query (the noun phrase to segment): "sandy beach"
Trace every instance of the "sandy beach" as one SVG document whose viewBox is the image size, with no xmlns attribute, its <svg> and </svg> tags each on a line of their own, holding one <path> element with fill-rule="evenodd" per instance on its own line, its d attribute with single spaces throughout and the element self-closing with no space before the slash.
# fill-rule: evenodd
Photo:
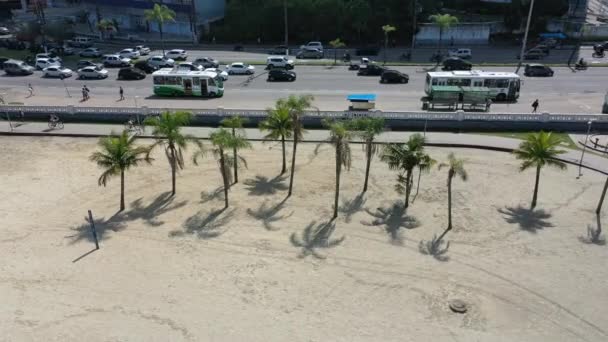
<svg viewBox="0 0 608 342">
<path fill-rule="evenodd" d="M 402 209 L 404 197 L 394 191 L 396 174 L 376 158 L 372 165 L 369 191 L 361 196 L 365 164 L 361 146 L 353 146 L 353 167 L 342 176 L 340 217 L 329 228 L 334 192 L 334 154 L 331 145 L 323 145 L 315 156 L 315 144 L 299 145 L 294 194 L 285 201 L 289 176 L 280 177 L 280 144 L 254 143 L 253 149 L 243 152 L 249 167 L 240 171 L 240 182 L 230 189 L 230 208 L 223 210 L 222 182 L 216 161 L 210 155 L 197 167 L 189 159 L 177 178 L 177 196 L 170 197 L 170 170 L 164 154 L 156 151 L 153 164 L 134 168 L 126 174 L 126 210 L 118 214 L 120 179 L 112 179 L 106 188 L 96 185 L 101 171 L 87 158 L 96 148 L 97 139 L 0 137 L 0 215 L 2 222 L 0 241 L 0 341 L 453 341 L 608 341 L 608 284 L 608 247 L 581 242 L 588 225 L 596 225 L 595 209 L 605 178 L 588 170 L 579 180 L 577 168 L 570 166 L 567 171 L 543 169 L 537 211 L 529 213 L 535 171 L 519 172 L 519 164 L 511 154 L 461 149 L 452 151 L 465 160 L 470 181 L 453 180 L 454 230 L 446 236 L 451 245 L 444 261 L 420 253 L 418 243 L 442 232 L 447 223 L 446 169 L 423 175 L 420 190 L 407 212 Z M 90 208 L 95 218 L 102 248 L 96 252 L 85 217 Z M 333 229 L 330 248 L 319 246 L 312 233 L 317 229 Z M 447 302 L 459 298 L 470 305 L 466 314 L 451 313 Z M 451 149 L 431 148 L 427 150 L 437 161 L 444 161 Z"/>
</svg>

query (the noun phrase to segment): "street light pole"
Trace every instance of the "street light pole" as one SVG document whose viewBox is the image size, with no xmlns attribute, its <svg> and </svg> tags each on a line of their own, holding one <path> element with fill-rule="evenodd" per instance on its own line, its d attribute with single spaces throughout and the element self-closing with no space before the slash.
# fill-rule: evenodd
<svg viewBox="0 0 608 342">
<path fill-rule="evenodd" d="M 587 122 L 588 126 L 586 137 L 583 147 L 582 153 L 581 154 L 581 158 L 579 162 L 579 173 L 578 177 L 579 179 L 582 175 L 582 166 L 583 160 L 587 145 L 593 120 L 591 120 Z"/>
<path fill-rule="evenodd" d="M 526 47 L 529 30 L 532 15 L 533 11 L 534 5 L 535 0 L 531 0 L 530 5 L 525 31 L 520 54 L 519 62 L 516 70 L 515 73 L 518 73 L 523 63 L 525 51 L 525 47 Z"/>
</svg>

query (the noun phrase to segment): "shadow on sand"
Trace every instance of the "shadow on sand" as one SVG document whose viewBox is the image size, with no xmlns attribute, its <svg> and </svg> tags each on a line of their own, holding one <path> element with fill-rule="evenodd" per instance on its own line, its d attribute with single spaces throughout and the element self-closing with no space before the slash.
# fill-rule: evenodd
<svg viewBox="0 0 608 342">
<path fill-rule="evenodd" d="M 364 196 L 364 193 L 360 193 L 354 198 L 350 200 L 342 200 L 342 206 L 338 210 L 345 215 L 345 222 L 350 223 L 354 215 L 358 212 L 362 210 L 367 200 Z"/>
<path fill-rule="evenodd" d="M 521 229 L 532 233 L 536 233 L 539 230 L 550 227 L 553 227 L 553 224 L 547 221 L 552 215 L 544 210 L 532 210 L 519 206 L 517 207 L 513 207 L 499 208 L 497 211 L 503 214 L 506 221 L 511 224 L 518 224 Z"/>
<path fill-rule="evenodd" d="M 267 177 L 259 175 L 257 175 L 252 179 L 248 179 L 243 182 L 249 192 L 249 195 L 260 196 L 267 195 L 271 195 L 275 194 L 280 191 L 284 191 L 288 189 L 288 185 L 284 183 L 286 176 L 279 175 L 271 179 Z"/>
<path fill-rule="evenodd" d="M 284 209 L 287 198 L 285 198 L 278 204 L 274 206 L 270 206 L 267 201 L 263 202 L 256 210 L 249 208 L 247 209 L 247 213 L 254 218 L 261 221 L 265 228 L 270 231 L 275 231 L 280 229 L 276 228 L 272 225 L 274 222 L 281 221 L 292 216 L 294 212 L 292 210 L 289 214 L 279 215 L 280 211 Z"/>
<path fill-rule="evenodd" d="M 392 243 L 400 245 L 403 244 L 403 238 L 401 234 L 402 228 L 411 229 L 418 227 L 420 223 L 415 217 L 407 215 L 407 211 L 404 207 L 404 201 L 396 201 L 391 207 L 385 208 L 376 208 L 375 212 L 366 208 L 366 212 L 373 218 L 372 221 L 361 221 L 362 224 L 369 226 L 381 226 L 389 236 Z"/>
<path fill-rule="evenodd" d="M 325 248 L 332 248 L 337 246 L 345 240 L 345 235 L 338 239 L 330 240 L 331 236 L 335 229 L 335 222 L 334 220 L 324 223 L 316 224 L 316 221 L 313 221 L 305 228 L 300 237 L 295 233 L 291 234 L 290 241 L 294 247 L 302 248 L 298 256 L 299 258 L 303 258 L 309 255 L 311 255 L 319 259 L 324 259 L 327 257 L 319 253 L 318 249 Z"/>
<path fill-rule="evenodd" d="M 446 254 L 450 246 L 450 242 L 443 239 L 439 240 L 438 236 L 435 234 L 432 240 L 428 241 L 422 240 L 420 241 L 418 246 L 419 252 L 425 255 L 429 255 L 439 261 L 444 262 L 448 262 L 450 257 Z"/>
<path fill-rule="evenodd" d="M 118 212 L 108 219 L 102 218 L 94 218 L 94 222 L 98 239 L 100 241 L 106 239 L 108 231 L 118 232 L 126 228 L 123 216 Z M 94 241 L 88 216 L 84 216 L 84 222 L 76 227 L 70 229 L 76 233 L 65 237 L 71 239 L 70 243 L 74 244 L 83 240 L 93 243 Z"/>
<path fill-rule="evenodd" d="M 159 220 L 159 216 L 166 213 L 184 206 L 189 202 L 186 201 L 174 202 L 175 197 L 171 196 L 171 192 L 165 192 L 160 195 L 149 204 L 145 206 L 142 203 L 142 198 L 137 199 L 131 203 L 131 209 L 119 215 L 126 220 L 132 220 L 141 219 L 151 226 L 159 226 L 165 223 Z"/>
<path fill-rule="evenodd" d="M 223 186 L 219 187 L 214 190 L 210 192 L 203 191 L 200 195 L 201 199 L 200 203 L 203 204 L 216 199 L 223 195 Z"/>
<path fill-rule="evenodd" d="M 217 237 L 221 235 L 226 231 L 224 228 L 230 221 L 233 217 L 236 209 L 232 209 L 222 208 L 223 209 L 216 210 L 208 214 L 201 211 L 187 219 L 183 225 L 185 231 L 178 231 L 178 230 L 169 232 L 169 237 L 180 237 L 188 234 L 192 234 L 203 239 L 208 239 Z"/>
</svg>

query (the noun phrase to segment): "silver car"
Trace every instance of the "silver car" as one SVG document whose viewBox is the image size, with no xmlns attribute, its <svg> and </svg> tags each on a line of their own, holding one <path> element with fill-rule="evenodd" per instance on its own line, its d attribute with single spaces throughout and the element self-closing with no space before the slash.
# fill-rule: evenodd
<svg viewBox="0 0 608 342">
<path fill-rule="evenodd" d="M 304 48 L 301 50 L 296 54 L 296 58 L 301 59 L 320 59 L 324 57 L 324 53 L 320 50 L 315 48 L 310 48 L 306 47 L 308 48 Z"/>
</svg>

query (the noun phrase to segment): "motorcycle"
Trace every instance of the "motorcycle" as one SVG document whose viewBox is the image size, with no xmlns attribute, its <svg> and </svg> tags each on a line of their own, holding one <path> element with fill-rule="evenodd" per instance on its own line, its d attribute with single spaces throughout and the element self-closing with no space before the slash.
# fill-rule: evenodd
<svg viewBox="0 0 608 342">
<path fill-rule="evenodd" d="M 587 63 L 582 63 L 584 64 L 578 63 L 575 66 L 575 70 L 580 70 L 578 71 L 587 70 Z"/>
<path fill-rule="evenodd" d="M 605 54 L 604 51 L 595 51 L 594 53 L 593 51 L 592 57 L 595 58 L 604 58 Z"/>
</svg>

